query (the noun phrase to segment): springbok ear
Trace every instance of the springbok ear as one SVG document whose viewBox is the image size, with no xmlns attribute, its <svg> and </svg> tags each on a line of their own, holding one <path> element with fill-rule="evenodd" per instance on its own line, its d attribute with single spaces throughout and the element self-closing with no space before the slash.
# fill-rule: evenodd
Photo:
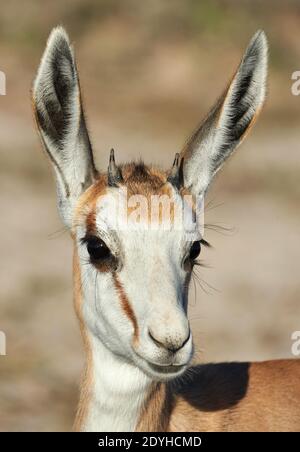
<svg viewBox="0 0 300 452">
<path fill-rule="evenodd" d="M 230 84 L 203 122 L 193 135 L 182 152 L 184 184 L 195 195 L 204 194 L 211 181 L 224 162 L 242 141 L 254 123 L 263 105 L 265 98 L 267 71 L 267 40 L 263 31 L 258 31 L 253 37 Z"/>
<path fill-rule="evenodd" d="M 33 102 L 37 124 L 42 141 L 52 163 L 56 175 L 59 212 L 65 225 L 71 227 L 73 210 L 79 196 L 94 180 L 97 173 L 95 168 L 91 146 L 86 127 L 81 100 L 79 81 L 73 51 L 70 46 L 68 37 L 63 27 L 56 27 L 50 34 L 44 54 L 42 58 L 33 87 Z"/>
</svg>

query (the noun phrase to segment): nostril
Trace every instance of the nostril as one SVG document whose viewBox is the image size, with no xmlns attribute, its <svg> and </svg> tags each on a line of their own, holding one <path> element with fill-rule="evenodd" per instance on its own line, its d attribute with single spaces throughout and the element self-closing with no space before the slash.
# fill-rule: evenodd
<svg viewBox="0 0 300 452">
<path fill-rule="evenodd" d="M 152 341 L 157 345 L 163 347 L 165 347 L 164 343 L 155 338 L 151 331 L 152 330 L 148 330 L 148 334 Z"/>
<path fill-rule="evenodd" d="M 183 348 L 185 344 L 189 341 L 191 334 L 190 328 L 187 336 L 183 341 L 175 340 L 176 341 L 167 340 L 165 341 L 157 339 L 150 330 L 148 330 L 148 334 L 151 339 L 157 346 L 162 347 L 168 350 L 169 351 L 174 353 Z"/>
<path fill-rule="evenodd" d="M 190 329 L 187 336 L 183 341 L 179 342 L 179 341 L 172 343 L 168 344 L 166 347 L 168 350 L 174 353 L 178 351 L 183 348 L 185 344 L 189 341 L 191 333 Z"/>
<path fill-rule="evenodd" d="M 191 331 L 189 328 L 188 334 L 184 340 L 181 344 L 180 349 L 181 347 L 182 349 L 189 340 L 191 335 Z"/>
</svg>

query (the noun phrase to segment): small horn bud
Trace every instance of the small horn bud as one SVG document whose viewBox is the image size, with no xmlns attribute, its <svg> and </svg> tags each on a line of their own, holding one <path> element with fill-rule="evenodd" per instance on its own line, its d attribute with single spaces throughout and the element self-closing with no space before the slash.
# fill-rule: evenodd
<svg viewBox="0 0 300 452">
<path fill-rule="evenodd" d="M 108 185 L 111 186 L 117 187 L 122 181 L 123 180 L 121 172 L 118 166 L 116 165 L 115 160 L 114 153 L 114 149 L 111 149 L 110 154 L 108 170 Z"/>
<path fill-rule="evenodd" d="M 179 190 L 183 185 L 183 158 L 179 164 L 180 157 L 180 153 L 176 153 L 172 168 L 167 179 L 169 183 L 170 183 Z"/>
</svg>

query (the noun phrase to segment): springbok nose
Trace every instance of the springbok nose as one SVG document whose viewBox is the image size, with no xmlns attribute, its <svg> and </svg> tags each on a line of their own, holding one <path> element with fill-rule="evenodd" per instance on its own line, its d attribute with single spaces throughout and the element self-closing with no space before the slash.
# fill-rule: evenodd
<svg viewBox="0 0 300 452">
<path fill-rule="evenodd" d="M 165 349 L 173 353 L 175 353 L 185 346 L 184 345 L 188 342 L 191 333 L 189 328 L 187 336 L 183 340 L 182 337 L 167 337 L 163 338 L 161 337 L 159 338 L 154 336 L 153 332 L 149 329 L 148 334 L 151 339 L 156 345 Z"/>
</svg>

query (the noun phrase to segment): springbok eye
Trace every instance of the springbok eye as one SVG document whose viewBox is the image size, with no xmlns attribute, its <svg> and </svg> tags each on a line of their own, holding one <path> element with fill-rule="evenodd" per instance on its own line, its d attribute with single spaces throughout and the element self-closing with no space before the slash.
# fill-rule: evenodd
<svg viewBox="0 0 300 452">
<path fill-rule="evenodd" d="M 200 241 L 194 241 L 191 247 L 189 256 L 191 260 L 195 260 L 199 255 L 201 251 L 201 245 Z"/>
<path fill-rule="evenodd" d="M 103 240 L 100 239 L 96 237 L 91 237 L 87 239 L 87 250 L 90 256 L 92 262 L 104 260 L 110 257 L 111 254 L 109 249 Z"/>
</svg>

